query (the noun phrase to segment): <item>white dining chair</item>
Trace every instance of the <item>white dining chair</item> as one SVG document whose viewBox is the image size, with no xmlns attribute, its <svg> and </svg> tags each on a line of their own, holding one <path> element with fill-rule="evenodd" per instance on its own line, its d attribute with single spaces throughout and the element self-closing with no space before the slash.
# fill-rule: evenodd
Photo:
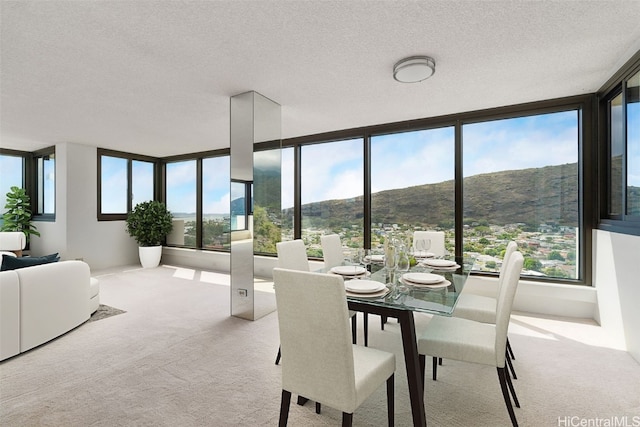
<svg viewBox="0 0 640 427">
<path fill-rule="evenodd" d="M 310 271 L 309 263 L 305 245 L 301 238 L 289 241 L 284 241 L 276 243 L 276 248 L 278 259 L 278 267 L 283 268 L 301 271 Z M 351 311 L 353 344 L 355 344 L 357 339 L 357 319 L 355 311 Z M 279 347 L 275 362 L 277 366 L 281 359 L 282 351 L 281 347 Z M 365 327 L 365 341 L 367 341 L 367 335 L 366 324 Z"/>
<path fill-rule="evenodd" d="M 330 234 L 320 236 L 323 255 L 324 265 L 325 269 L 327 270 L 334 267 L 342 265 L 344 259 L 344 255 L 340 237 L 336 234 Z"/>
<path fill-rule="evenodd" d="M 354 412 L 379 386 L 386 382 L 387 390 L 388 425 L 394 426 L 394 389 L 395 355 L 388 352 L 356 345 L 351 342 L 349 335 L 349 317 L 343 277 L 337 275 L 275 268 L 273 272 L 281 344 L 285 358 L 282 364 L 282 393 L 279 426 L 286 426 L 292 393 L 297 394 L 305 403 L 307 399 L 315 401 L 317 409 L 319 404 L 327 405 L 342 412 L 343 426 L 351 426 Z"/>
<path fill-rule="evenodd" d="M 511 256 L 507 265 L 503 284 L 497 299 L 496 324 L 479 322 L 457 317 L 434 316 L 422 332 L 418 340 L 418 348 L 421 373 L 424 388 L 425 364 L 426 355 L 432 356 L 433 381 L 437 376 L 438 357 L 487 365 L 496 367 L 503 396 L 511 421 L 514 427 L 518 425 L 511 401 L 512 397 L 516 407 L 520 407 L 510 376 L 506 368 L 506 346 L 507 334 L 513 302 L 523 264 L 523 257 L 521 253 L 516 251 Z"/>
<path fill-rule="evenodd" d="M 413 232 L 413 245 L 414 253 L 419 253 L 421 249 L 417 243 L 421 240 L 430 240 L 430 248 L 425 252 L 432 253 L 436 257 L 441 257 L 446 256 L 447 252 L 445 248 L 445 233 L 442 231 L 422 231 L 418 230 Z"/>
<path fill-rule="evenodd" d="M 491 323 L 495 324 L 496 320 L 497 300 L 502 285 L 504 281 L 505 272 L 511 255 L 517 250 L 517 245 L 514 241 L 510 241 L 506 248 L 498 280 L 496 293 L 492 296 L 488 296 L 475 294 L 470 291 L 468 287 L 462 289 L 457 301 L 453 316 L 459 317 L 484 323 Z M 514 379 L 518 379 L 511 359 L 516 359 L 507 337 L 507 350 L 509 357 L 507 361 L 508 366 Z"/>
<path fill-rule="evenodd" d="M 338 234 L 321 235 L 321 244 L 323 252 L 324 266 L 326 271 L 334 267 L 342 265 L 344 260 L 344 255 L 341 240 Z M 363 312 L 363 323 L 364 345 L 368 347 L 368 313 Z M 356 319 L 357 313 L 353 311 L 350 312 L 352 319 Z M 354 328 L 357 327 L 356 320 L 353 320 Z M 355 329 L 353 332 L 355 338 Z"/>
<path fill-rule="evenodd" d="M 296 240 L 284 241 L 276 243 L 276 248 L 278 260 L 278 267 L 283 268 L 304 271 L 310 271 L 309 263 L 305 245 L 303 241 L 297 238 Z"/>
</svg>

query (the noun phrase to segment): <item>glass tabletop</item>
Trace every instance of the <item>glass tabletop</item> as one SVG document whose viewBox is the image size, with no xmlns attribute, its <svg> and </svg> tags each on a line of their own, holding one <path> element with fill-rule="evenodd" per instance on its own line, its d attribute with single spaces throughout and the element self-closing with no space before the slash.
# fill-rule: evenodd
<svg viewBox="0 0 640 427">
<path fill-rule="evenodd" d="M 437 277 L 417 275 L 414 273 L 428 273 L 442 277 L 445 281 L 433 284 L 418 284 L 402 279 L 403 273 L 397 271 L 391 272 L 381 265 L 375 263 L 371 265 L 371 273 L 365 278 L 385 284 L 390 292 L 380 297 L 370 297 L 365 294 L 360 295 L 348 292 L 347 300 L 362 302 L 372 305 L 450 316 L 453 311 L 458 297 L 473 267 L 474 258 L 454 258 L 449 259 L 456 262 L 456 266 L 448 268 L 435 268 L 420 262 L 410 269 L 409 273 L 413 274 L 413 279 L 434 279 L 438 281 Z M 345 276 L 345 281 L 350 279 Z"/>
</svg>

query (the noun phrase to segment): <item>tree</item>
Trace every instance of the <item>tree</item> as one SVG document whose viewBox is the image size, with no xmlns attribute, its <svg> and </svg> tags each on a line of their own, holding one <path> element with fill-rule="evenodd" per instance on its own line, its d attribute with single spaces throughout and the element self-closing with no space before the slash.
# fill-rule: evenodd
<svg viewBox="0 0 640 427">
<path fill-rule="evenodd" d="M 549 261 L 550 260 L 553 260 L 564 261 L 565 259 L 561 254 L 559 251 L 551 251 L 548 256 Z"/>
<path fill-rule="evenodd" d="M 6 196 L 6 202 L 5 207 L 6 211 L 3 215 L 2 231 L 21 231 L 25 234 L 27 243 L 30 241 L 30 235 L 41 236 L 35 226 L 31 223 L 32 215 L 30 208 L 30 198 L 24 189 L 16 186 L 12 186 Z"/>
<path fill-rule="evenodd" d="M 542 268 L 542 264 L 537 260 L 533 258 L 525 258 L 523 266 L 524 269 L 529 270 L 538 271 Z"/>
</svg>

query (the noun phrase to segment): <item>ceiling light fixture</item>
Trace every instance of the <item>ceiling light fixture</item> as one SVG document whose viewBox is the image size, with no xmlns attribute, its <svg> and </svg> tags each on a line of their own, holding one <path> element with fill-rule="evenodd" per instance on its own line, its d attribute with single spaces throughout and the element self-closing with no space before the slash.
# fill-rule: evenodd
<svg viewBox="0 0 640 427">
<path fill-rule="evenodd" d="M 426 56 L 414 56 L 405 58 L 396 63 L 393 68 L 393 76 L 396 81 L 403 83 L 414 83 L 422 81 L 432 76 L 435 72 L 435 62 L 433 58 Z"/>
</svg>

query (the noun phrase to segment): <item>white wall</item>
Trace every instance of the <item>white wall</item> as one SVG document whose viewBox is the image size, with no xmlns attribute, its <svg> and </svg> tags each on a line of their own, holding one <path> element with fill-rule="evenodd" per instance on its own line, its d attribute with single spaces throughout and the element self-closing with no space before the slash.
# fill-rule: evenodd
<svg viewBox="0 0 640 427">
<path fill-rule="evenodd" d="M 608 332 L 620 340 L 625 340 L 627 351 L 640 363 L 640 310 L 638 306 L 640 302 L 640 237 L 595 230 L 594 235 L 594 281 L 598 298 L 598 308 L 594 317 Z"/>
<path fill-rule="evenodd" d="M 32 254 L 37 255 L 59 252 L 62 259 L 83 259 L 94 270 L 115 266 L 137 264 L 138 259 L 136 242 L 126 233 L 125 221 L 97 221 L 97 148 L 73 143 L 56 144 L 56 222 L 36 222 L 42 237 L 33 239 Z"/>
</svg>

